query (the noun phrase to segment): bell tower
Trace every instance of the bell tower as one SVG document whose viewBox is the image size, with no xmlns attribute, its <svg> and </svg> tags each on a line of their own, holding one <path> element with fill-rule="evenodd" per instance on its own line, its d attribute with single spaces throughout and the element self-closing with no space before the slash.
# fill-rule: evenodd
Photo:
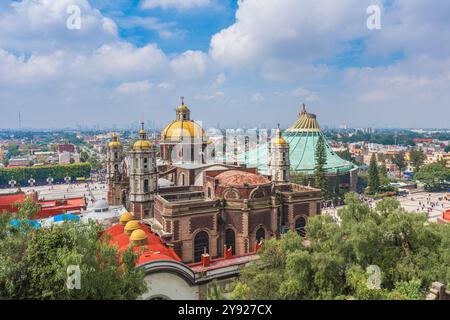
<svg viewBox="0 0 450 320">
<path fill-rule="evenodd" d="M 272 181 L 276 183 L 288 183 L 290 179 L 290 170 L 289 149 L 289 145 L 286 141 L 282 136 L 282 133 L 278 124 L 278 128 L 276 132 L 276 136 L 272 139 L 269 148 L 269 157 L 268 170 L 269 174 L 272 178 Z"/>
<path fill-rule="evenodd" d="M 144 128 L 144 123 L 142 123 L 142 127 L 139 133 L 140 137 L 134 144 L 132 149 L 129 154 L 130 158 L 130 166 L 129 175 L 130 179 L 129 208 L 130 211 L 134 212 L 135 216 L 141 219 L 153 216 L 153 207 L 154 197 L 157 191 L 158 173 L 156 163 L 156 151 L 154 146 L 147 138 L 147 134 Z"/>
<path fill-rule="evenodd" d="M 121 169 L 122 163 L 124 158 L 123 151 L 123 145 L 119 142 L 117 134 L 113 134 L 111 142 L 108 143 L 107 148 L 107 173 L 108 195 L 108 203 L 111 205 L 118 205 L 122 204 L 122 191 L 123 173 Z"/>
</svg>

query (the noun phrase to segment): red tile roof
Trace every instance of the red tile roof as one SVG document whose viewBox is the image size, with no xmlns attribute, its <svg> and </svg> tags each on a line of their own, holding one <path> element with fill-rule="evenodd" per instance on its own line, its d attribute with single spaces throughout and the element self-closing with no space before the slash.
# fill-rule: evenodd
<svg viewBox="0 0 450 320">
<path fill-rule="evenodd" d="M 37 195 L 33 194 L 17 193 L 19 194 L 14 194 L 0 195 L 0 213 L 4 211 L 13 212 L 17 212 L 17 207 L 14 205 L 17 203 L 22 203 L 27 197 L 31 197 L 35 203 L 39 204 L 41 208 L 37 215 L 36 214 L 36 219 L 41 219 L 50 217 L 59 214 L 75 211 L 80 211 L 86 208 L 86 203 L 84 197 L 68 199 L 57 200 L 47 201 L 36 201 Z"/>
<path fill-rule="evenodd" d="M 138 266 L 151 261 L 162 260 L 171 260 L 179 262 L 182 261 L 175 252 L 172 247 L 168 246 L 164 241 L 149 229 L 147 225 L 143 224 L 140 224 L 140 228 L 147 234 L 147 245 L 137 246 L 132 249 L 136 252 L 140 254 L 136 265 Z M 122 225 L 117 224 L 104 231 L 104 235 L 106 234 L 110 236 L 110 243 L 117 246 L 120 252 L 127 250 L 130 246 L 130 236 L 124 233 Z"/>
</svg>

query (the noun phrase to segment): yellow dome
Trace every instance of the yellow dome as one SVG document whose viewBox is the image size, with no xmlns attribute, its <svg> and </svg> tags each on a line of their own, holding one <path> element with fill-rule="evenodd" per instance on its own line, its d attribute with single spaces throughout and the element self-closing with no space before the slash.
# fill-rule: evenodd
<svg viewBox="0 0 450 320">
<path fill-rule="evenodd" d="M 135 230 L 140 228 L 140 225 L 138 221 L 136 220 L 132 220 L 128 222 L 127 222 L 124 228 L 125 232 L 130 233 Z"/>
<path fill-rule="evenodd" d="M 152 143 L 150 141 L 146 140 L 139 140 L 135 142 L 133 146 L 133 149 L 136 150 L 150 149 L 152 147 Z"/>
<path fill-rule="evenodd" d="M 271 140 L 271 143 L 275 145 L 286 145 L 288 144 L 284 138 L 282 137 L 282 133 L 280 129 L 278 128 L 277 130 L 276 137 Z"/>
<path fill-rule="evenodd" d="M 122 146 L 120 142 L 118 140 L 118 136 L 115 134 L 113 134 L 112 137 L 112 141 L 108 143 L 108 147 L 112 149 L 116 148 L 120 148 Z"/>
<path fill-rule="evenodd" d="M 133 216 L 130 212 L 127 212 L 123 213 L 120 217 L 120 223 L 124 225 L 128 222 L 132 220 L 133 220 L 134 217 Z"/>
<path fill-rule="evenodd" d="M 275 137 L 277 138 L 273 138 L 271 142 L 272 144 L 283 145 L 287 145 L 287 143 L 285 139 L 281 137 L 282 138 L 278 137 Z"/>
<path fill-rule="evenodd" d="M 147 139 L 147 134 L 144 128 L 144 122 L 142 122 L 142 127 L 139 133 L 140 137 L 140 139 L 135 142 L 133 146 L 133 150 L 146 150 L 151 148 L 152 147 L 152 143 Z"/>
<path fill-rule="evenodd" d="M 199 138 L 206 142 L 206 135 L 204 129 L 200 125 L 193 121 L 189 120 L 184 121 L 176 120 L 171 123 L 162 131 L 161 136 L 163 140 L 167 140 L 176 141 L 180 140 L 181 137 L 186 138 Z"/>
<path fill-rule="evenodd" d="M 139 241 L 147 239 L 147 234 L 141 229 L 136 229 L 131 233 L 130 238 L 131 241 Z"/>
</svg>

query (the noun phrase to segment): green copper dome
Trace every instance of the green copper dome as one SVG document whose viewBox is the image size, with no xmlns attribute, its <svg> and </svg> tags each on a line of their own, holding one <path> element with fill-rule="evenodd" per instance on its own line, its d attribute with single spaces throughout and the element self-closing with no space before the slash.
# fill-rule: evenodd
<svg viewBox="0 0 450 320">
<path fill-rule="evenodd" d="M 341 158 L 335 153 L 327 142 L 323 132 L 321 131 L 315 115 L 307 112 L 304 104 L 298 119 L 288 130 L 283 133 L 283 137 L 289 145 L 290 149 L 290 156 L 291 170 L 298 173 L 313 174 L 316 163 L 315 156 L 316 147 L 320 136 L 324 139 L 327 158 L 327 162 L 325 168 L 328 173 L 335 174 L 338 170 L 341 174 L 358 168 L 354 164 Z M 253 150 L 250 150 L 246 155 L 245 153 L 238 156 L 239 162 L 244 163 L 249 167 L 258 168 L 260 173 L 267 174 L 268 152 L 268 144 L 266 143 Z"/>
</svg>

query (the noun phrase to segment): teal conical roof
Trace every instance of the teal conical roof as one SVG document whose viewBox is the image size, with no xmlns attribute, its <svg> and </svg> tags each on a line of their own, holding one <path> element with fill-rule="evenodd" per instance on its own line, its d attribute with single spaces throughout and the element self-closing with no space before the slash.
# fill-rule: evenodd
<svg viewBox="0 0 450 320">
<path fill-rule="evenodd" d="M 327 162 L 325 168 L 327 172 L 334 174 L 338 171 L 342 173 L 350 171 L 357 168 L 354 164 L 339 157 L 332 149 L 328 143 L 317 121 L 316 115 L 308 113 L 304 104 L 303 105 L 298 120 L 288 129 L 283 133 L 283 137 L 290 146 L 290 156 L 291 170 L 300 173 L 313 174 L 316 163 L 315 156 L 316 147 L 320 136 L 322 136 L 325 143 Z M 268 143 L 261 145 L 257 148 L 239 156 L 239 161 L 246 164 L 249 167 L 256 167 L 262 173 L 267 173 L 268 153 Z"/>
</svg>

